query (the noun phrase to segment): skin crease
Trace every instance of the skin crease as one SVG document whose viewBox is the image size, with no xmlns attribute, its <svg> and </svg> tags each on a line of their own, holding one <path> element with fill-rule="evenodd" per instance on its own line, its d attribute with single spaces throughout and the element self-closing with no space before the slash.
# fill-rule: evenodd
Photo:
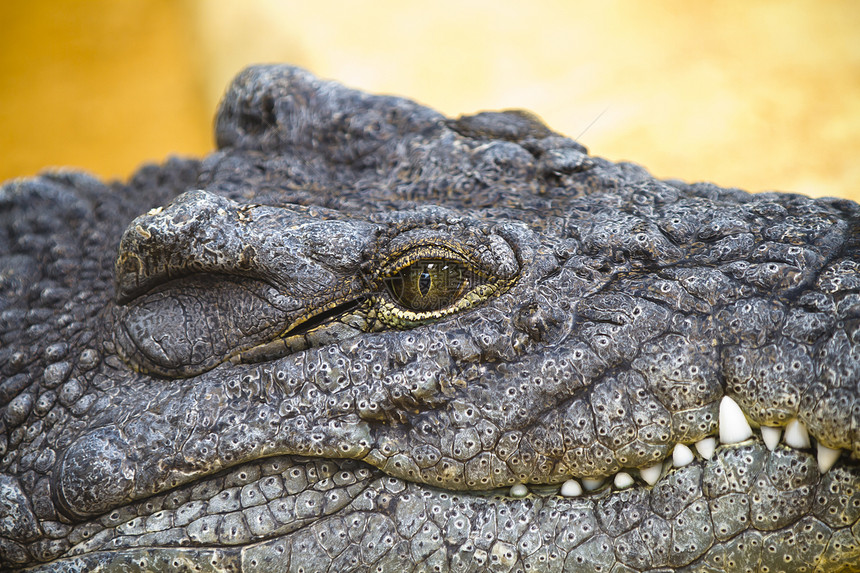
<svg viewBox="0 0 860 573">
<path fill-rule="evenodd" d="M 0 190 L 0 378 L 3 456 L 0 465 L 0 564 L 12 570 L 415 571 L 856 571 L 860 553 L 860 398 L 860 207 L 850 201 L 774 193 L 754 195 L 713 185 L 654 180 L 642 167 L 599 159 L 523 112 L 488 113 L 451 120 L 405 99 L 364 95 L 287 66 L 260 66 L 242 72 L 225 95 L 215 126 L 219 150 L 206 158 L 143 167 L 127 184 L 106 185 L 85 175 L 66 171 L 8 183 Z M 673 456 L 673 447 L 717 435 L 722 397 L 735 400 L 754 427 L 752 437 L 673 469 L 670 460 L 653 486 L 639 472 Z M 764 445 L 758 426 L 783 427 L 795 418 L 809 431 L 811 449 Z M 576 498 L 559 496 L 559 487 L 569 479 L 614 481 Z M 820 472 L 814 447 L 821 445 L 843 452 L 832 468 Z M 390 284 L 394 278 L 416 282 L 408 298 Z M 440 260 L 457 272 L 429 274 Z"/>
</svg>

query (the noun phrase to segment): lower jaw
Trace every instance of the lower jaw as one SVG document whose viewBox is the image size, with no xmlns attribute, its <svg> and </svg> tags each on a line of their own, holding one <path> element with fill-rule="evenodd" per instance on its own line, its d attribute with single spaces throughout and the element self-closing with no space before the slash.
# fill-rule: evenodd
<svg viewBox="0 0 860 573">
<path fill-rule="evenodd" d="M 852 564 L 860 555 L 860 467 L 840 463 L 822 475 L 812 454 L 781 446 L 770 452 L 758 437 L 740 444 L 720 446 L 711 460 L 697 459 L 685 467 L 669 469 L 654 486 L 638 483 L 620 490 L 611 483 L 578 497 L 561 497 L 559 486 L 531 486 L 526 498 L 515 499 L 506 491 L 452 492 L 389 477 L 363 463 L 346 460 L 319 460 L 283 456 L 241 466 L 197 484 L 113 512 L 121 522 L 94 532 L 55 561 L 36 567 L 33 571 L 288 571 L 365 571 L 381 566 L 409 572 L 417 563 L 440 566 L 442 570 L 527 567 L 537 571 L 556 569 L 554 564 L 601 563 L 607 572 L 618 561 L 633 570 L 701 564 L 731 570 L 778 556 L 791 571 L 790 559 L 836 571 L 838 563 Z M 188 514 L 204 504 L 210 513 Z M 214 494 L 206 502 L 207 488 Z"/>
</svg>

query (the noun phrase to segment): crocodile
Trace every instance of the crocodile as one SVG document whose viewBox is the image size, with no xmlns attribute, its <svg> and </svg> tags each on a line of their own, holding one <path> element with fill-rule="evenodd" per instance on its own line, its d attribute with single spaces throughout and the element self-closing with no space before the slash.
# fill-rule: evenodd
<svg viewBox="0 0 860 573">
<path fill-rule="evenodd" d="M 61 170 L 7 182 L 0 195 L 0 569 L 35 571 L 823 571 L 860 571 L 860 206 L 848 200 L 771 192 L 755 194 L 709 184 L 657 179 L 636 164 L 603 160 L 522 110 L 483 112 L 452 119 L 402 97 L 370 95 L 282 64 L 247 68 L 229 86 L 215 119 L 217 149 L 203 159 L 172 159 L 142 168 L 126 182 L 105 183 L 79 171 Z"/>
</svg>

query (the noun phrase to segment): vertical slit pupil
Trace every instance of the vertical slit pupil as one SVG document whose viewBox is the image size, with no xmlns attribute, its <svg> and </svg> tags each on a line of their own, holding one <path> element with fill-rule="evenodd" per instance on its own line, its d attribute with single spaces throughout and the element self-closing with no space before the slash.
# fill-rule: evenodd
<svg viewBox="0 0 860 573">
<path fill-rule="evenodd" d="M 440 309 L 454 302 L 468 283 L 464 274 L 463 264 L 439 259 L 428 260 L 418 261 L 402 269 L 393 275 L 385 278 L 385 283 L 390 293 L 397 302 L 409 310 L 420 312 Z"/>
<path fill-rule="evenodd" d="M 432 285 L 432 280 L 431 276 L 430 271 L 432 264 L 428 264 L 427 267 L 421 273 L 418 280 L 418 288 L 421 295 L 426 297 Z"/>
</svg>

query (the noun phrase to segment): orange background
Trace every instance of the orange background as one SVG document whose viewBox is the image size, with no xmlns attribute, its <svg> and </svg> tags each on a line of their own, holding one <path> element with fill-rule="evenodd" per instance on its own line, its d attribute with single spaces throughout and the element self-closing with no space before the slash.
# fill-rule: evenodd
<svg viewBox="0 0 860 573">
<path fill-rule="evenodd" d="M 264 61 L 290 62 L 362 89 L 409 96 L 451 115 L 486 109 L 521 107 L 537 112 L 553 128 L 581 140 L 594 154 L 642 163 L 658 176 L 709 181 L 753 190 L 779 189 L 860 199 L 860 5 L 854 0 L 819 2 L 809 0 L 693 2 L 683 0 L 575 2 L 568 1 L 438 0 L 431 4 L 381 0 L 356 2 L 259 0 L 236 2 L 225 0 L 33 0 L 0 3 L 0 179 L 33 174 L 49 166 L 77 166 L 106 178 L 127 177 L 142 161 L 160 161 L 170 154 L 201 155 L 212 149 L 212 119 L 217 101 L 232 76 L 246 64 Z"/>
</svg>

